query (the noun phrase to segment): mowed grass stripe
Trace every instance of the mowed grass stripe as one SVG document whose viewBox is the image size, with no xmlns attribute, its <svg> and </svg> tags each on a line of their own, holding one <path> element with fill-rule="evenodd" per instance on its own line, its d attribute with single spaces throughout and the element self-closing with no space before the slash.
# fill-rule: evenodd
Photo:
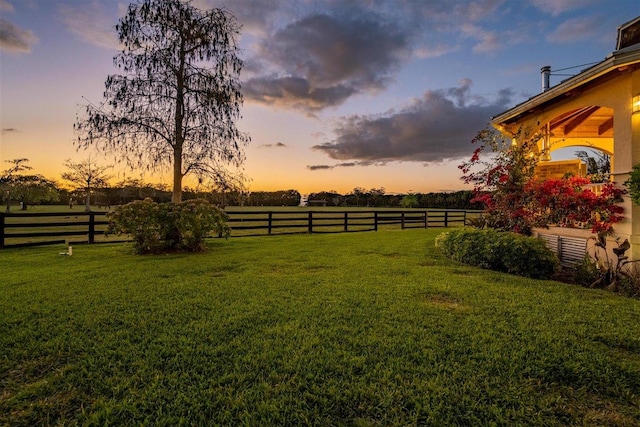
<svg viewBox="0 0 640 427">
<path fill-rule="evenodd" d="M 439 230 L 417 230 L 346 234 L 280 236 L 210 241 L 208 253 L 134 257 L 130 246 L 119 244 L 77 247 L 72 257 L 57 256 L 57 247 L 4 250 L 0 255 L 0 317 L 3 321 L 0 350 L 0 425 L 64 424 L 247 425 L 631 425 L 640 424 L 640 302 L 552 281 L 536 281 L 472 268 L 445 260 L 432 245 Z"/>
</svg>

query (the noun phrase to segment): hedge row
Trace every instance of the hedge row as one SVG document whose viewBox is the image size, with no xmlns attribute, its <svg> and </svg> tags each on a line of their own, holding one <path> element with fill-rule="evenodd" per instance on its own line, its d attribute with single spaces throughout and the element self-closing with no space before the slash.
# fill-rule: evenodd
<svg viewBox="0 0 640 427">
<path fill-rule="evenodd" d="M 548 249 L 542 240 L 509 232 L 503 232 L 491 229 L 460 228 L 439 235 L 436 240 L 436 246 L 451 259 L 479 267 L 518 275 L 533 278 L 547 279 L 553 277 L 558 268 L 559 263 L 555 254 Z"/>
</svg>

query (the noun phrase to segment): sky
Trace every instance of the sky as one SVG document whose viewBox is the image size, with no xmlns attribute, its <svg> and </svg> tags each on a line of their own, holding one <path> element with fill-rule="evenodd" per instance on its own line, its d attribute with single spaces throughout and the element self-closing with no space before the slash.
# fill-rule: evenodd
<svg viewBox="0 0 640 427">
<path fill-rule="evenodd" d="M 198 8 L 224 7 L 235 15 L 242 28 L 239 44 L 244 65 L 241 75 L 244 102 L 238 127 L 251 136 L 243 169 L 250 191 L 299 190 L 302 194 L 331 190 L 346 194 L 356 187 L 385 189 L 387 193 L 454 191 L 464 189 L 457 166 L 472 155 L 471 139 L 496 115 L 541 92 L 540 67 L 552 66 L 551 86 L 615 51 L 617 27 L 640 15 L 639 0 L 192 0 Z M 65 159 L 79 161 L 89 158 L 106 165 L 109 160 L 96 153 L 76 150 L 73 126 L 85 103 L 100 104 L 107 75 L 119 73 L 112 60 L 119 48 L 114 27 L 129 5 L 129 0 L 0 0 L 0 169 L 7 169 L 9 159 L 28 158 L 33 171 L 59 181 Z M 117 166 L 112 169 L 113 179 L 140 178 L 150 183 L 171 182 L 170 172 L 144 173 Z"/>
</svg>

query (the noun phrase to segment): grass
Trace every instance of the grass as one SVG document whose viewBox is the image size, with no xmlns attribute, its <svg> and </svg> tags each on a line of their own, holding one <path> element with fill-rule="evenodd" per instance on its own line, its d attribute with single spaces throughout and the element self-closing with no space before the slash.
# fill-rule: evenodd
<svg viewBox="0 0 640 427">
<path fill-rule="evenodd" d="M 134 257 L 130 246 L 117 244 L 75 247 L 73 257 L 57 256 L 60 247 L 11 249 L 0 252 L 0 320 L 0 425 L 334 425 L 338 426 L 427 425 L 608 425 L 631 426 L 640 424 L 640 301 L 550 281 L 536 281 L 473 268 L 445 260 L 432 245 L 439 230 L 413 230 L 347 234 L 276 236 L 211 241 L 208 253 Z"/>
</svg>

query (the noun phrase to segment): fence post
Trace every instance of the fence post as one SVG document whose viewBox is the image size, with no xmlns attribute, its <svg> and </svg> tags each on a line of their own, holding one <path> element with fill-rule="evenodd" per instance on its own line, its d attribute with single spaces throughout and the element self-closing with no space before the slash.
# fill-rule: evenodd
<svg viewBox="0 0 640 427">
<path fill-rule="evenodd" d="M 444 227 L 448 227 L 448 212 L 449 211 L 445 210 L 444 221 Z"/>
<path fill-rule="evenodd" d="M 348 212 L 344 212 L 344 232 L 347 232 L 348 230 Z"/>
<path fill-rule="evenodd" d="M 374 212 L 374 231 L 378 231 L 378 211 Z"/>
<path fill-rule="evenodd" d="M 405 213 L 403 210 L 401 213 L 401 229 L 404 230 L 405 228 Z"/>
<path fill-rule="evenodd" d="M 270 210 L 268 213 L 268 235 L 271 235 L 272 233 L 272 213 Z"/>
<path fill-rule="evenodd" d="M 4 249 L 5 235 L 5 217 L 4 213 L 0 213 L 0 249 Z"/>
<path fill-rule="evenodd" d="M 466 222 L 467 212 L 468 211 L 464 210 L 463 219 L 463 226 L 466 226 Z"/>
<path fill-rule="evenodd" d="M 428 211 L 424 211 L 423 213 L 424 221 L 424 228 L 427 229 L 428 227 Z"/>
<path fill-rule="evenodd" d="M 93 244 L 95 239 L 95 215 L 92 211 L 90 214 L 89 212 L 89 221 L 88 238 L 88 242 L 89 244 Z"/>
<path fill-rule="evenodd" d="M 313 216 L 311 211 L 309 211 L 308 214 L 308 233 L 311 234 L 313 233 Z"/>
</svg>

